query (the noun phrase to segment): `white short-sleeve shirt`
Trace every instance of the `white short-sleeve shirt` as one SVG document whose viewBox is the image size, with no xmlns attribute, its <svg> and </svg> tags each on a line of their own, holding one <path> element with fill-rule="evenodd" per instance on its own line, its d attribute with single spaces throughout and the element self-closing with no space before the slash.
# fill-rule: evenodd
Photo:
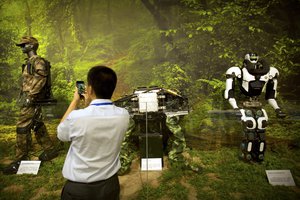
<svg viewBox="0 0 300 200">
<path fill-rule="evenodd" d="M 97 99 L 92 101 L 90 105 L 86 108 L 72 111 L 69 115 L 57 128 L 57 137 L 62 141 L 70 141 L 71 143 L 64 164 L 62 172 L 64 177 L 69 180 L 79 182 L 88 183 L 107 179 L 118 172 L 120 165 L 119 156 L 122 142 L 129 123 L 129 115 L 127 110 L 116 106 L 112 104 L 111 100 L 105 99 Z"/>
</svg>

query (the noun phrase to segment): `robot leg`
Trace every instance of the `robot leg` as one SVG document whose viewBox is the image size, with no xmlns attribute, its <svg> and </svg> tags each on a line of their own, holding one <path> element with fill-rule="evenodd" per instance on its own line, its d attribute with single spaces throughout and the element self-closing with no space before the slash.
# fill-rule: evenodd
<svg viewBox="0 0 300 200">
<path fill-rule="evenodd" d="M 263 161 L 264 159 L 264 153 L 266 148 L 265 135 L 265 131 L 263 130 L 259 130 L 257 133 L 258 137 L 257 142 L 257 146 L 255 152 L 255 154 L 257 161 Z"/>
<path fill-rule="evenodd" d="M 266 111 L 263 109 L 259 110 L 258 109 L 256 113 L 257 121 L 257 132 L 258 146 L 256 152 L 258 162 L 259 161 L 263 161 L 264 159 L 264 154 L 266 147 L 265 134 L 265 130 L 267 125 L 268 117 Z"/>
<path fill-rule="evenodd" d="M 255 150 L 255 134 L 257 134 L 253 131 L 247 131 L 245 132 L 244 133 L 244 139 L 243 139 L 240 147 L 241 147 L 242 154 L 241 152 L 241 158 L 242 158 L 248 161 L 252 160 L 254 156 L 253 153 L 254 148 Z"/>
<path fill-rule="evenodd" d="M 241 154 L 241 158 L 246 160 L 249 161 L 253 159 L 253 150 L 255 145 L 256 131 L 255 131 L 257 124 L 255 119 L 254 118 L 254 114 L 252 110 L 248 109 L 246 110 L 241 110 L 242 114 L 242 123 L 244 135 L 244 137 L 241 144 L 241 149 L 242 153 Z"/>
</svg>

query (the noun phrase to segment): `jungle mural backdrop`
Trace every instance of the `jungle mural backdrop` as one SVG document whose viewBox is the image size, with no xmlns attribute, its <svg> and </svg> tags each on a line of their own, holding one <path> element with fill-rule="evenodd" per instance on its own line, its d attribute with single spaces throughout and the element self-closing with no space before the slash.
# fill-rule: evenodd
<svg viewBox="0 0 300 200">
<path fill-rule="evenodd" d="M 37 38 L 40 44 L 38 54 L 48 59 L 52 65 L 53 94 L 61 102 L 66 102 L 70 99 L 75 81 L 79 79 L 85 79 L 87 70 L 94 65 L 103 64 L 111 67 L 116 70 L 119 76 L 119 83 L 114 99 L 129 93 L 138 86 L 145 86 L 156 85 L 178 90 L 187 95 L 192 105 L 202 104 L 209 99 L 216 101 L 222 100 L 221 92 L 224 88 L 225 72 L 231 66 L 241 66 L 245 53 L 255 51 L 280 71 L 279 90 L 279 96 L 285 99 L 296 100 L 300 90 L 299 69 L 299 1 L 253 1 L 231 0 L 227 1 L 209 0 L 132 0 L 128 1 L 112 0 L 102 0 L 98 1 L 90 0 L 58 0 L 50 1 L 44 0 L 33 2 L 29 0 L 23 1 L 1 1 L 0 5 L 1 19 L 0 24 L 1 46 L 1 68 L 0 81 L 1 87 L 0 98 L 5 104 L 1 104 L 1 110 L 17 98 L 19 90 L 20 67 L 25 57 L 15 43 L 19 41 L 21 36 L 31 35 Z"/>
<path fill-rule="evenodd" d="M 268 131 L 273 137 L 294 142 L 286 144 L 299 148 L 299 133 L 300 51 L 300 5 L 299 0 L 152 0 L 4 0 L 0 2 L 0 120 L 3 135 L 10 131 L 10 143 L 1 143 L 1 158 L 13 154 L 13 127 L 18 111 L 16 103 L 19 93 L 21 66 L 26 57 L 15 44 L 23 35 L 31 35 L 37 38 L 39 42 L 38 54 L 50 61 L 52 66 L 52 88 L 54 97 L 58 100 L 57 106 L 48 108 L 48 115 L 52 119 L 59 119 L 65 111 L 73 93 L 76 80 L 86 80 L 86 74 L 90 67 L 97 65 L 105 65 L 115 69 L 119 78 L 113 101 L 131 93 L 136 88 L 142 86 L 158 86 L 179 91 L 189 99 L 190 113 L 183 120 L 183 126 L 188 134 L 193 137 L 202 137 L 215 148 L 220 143 L 233 143 L 240 122 L 220 112 L 231 108 L 223 96 L 225 86 L 225 73 L 228 68 L 234 66 L 241 66 L 245 53 L 256 52 L 270 64 L 279 70 L 278 101 L 288 115 L 285 121 L 277 121 L 272 109 L 266 105 L 266 109 L 271 118 Z M 299 165 L 295 167 L 298 184 L 300 174 Z M 212 146 L 203 146 L 193 144 L 201 149 L 211 149 Z M 216 114 L 211 116 L 209 111 L 221 111 Z M 299 160 L 299 149 L 295 156 Z M 52 129 L 55 135 L 55 122 Z M 299 187 L 295 194 L 299 195 Z M 196 141 L 191 139 L 191 144 Z M 223 141 L 219 141 L 220 136 Z"/>
</svg>

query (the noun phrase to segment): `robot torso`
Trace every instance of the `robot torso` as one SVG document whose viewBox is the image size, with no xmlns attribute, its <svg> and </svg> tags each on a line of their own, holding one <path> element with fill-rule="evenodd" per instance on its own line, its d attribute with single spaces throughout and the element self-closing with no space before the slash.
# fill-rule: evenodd
<svg viewBox="0 0 300 200">
<path fill-rule="evenodd" d="M 247 68 L 242 68 L 241 71 L 242 76 L 241 79 L 238 79 L 240 88 L 244 95 L 251 97 L 257 96 L 261 95 L 262 92 L 269 80 L 271 80 L 278 75 L 276 75 L 278 72 L 276 68 L 270 67 L 269 71 L 267 73 L 263 74 L 251 74 L 248 70 Z"/>
<path fill-rule="evenodd" d="M 266 99 L 274 97 L 276 92 L 277 84 L 277 77 L 279 73 L 277 69 L 273 67 L 269 67 L 265 62 L 261 61 L 257 63 L 244 62 L 242 69 L 238 67 L 233 67 L 229 68 L 226 72 L 226 82 L 225 99 L 234 98 L 234 89 L 235 81 L 236 79 L 242 93 L 246 96 L 251 97 L 256 97 L 261 95 L 262 91 L 266 90 Z"/>
</svg>

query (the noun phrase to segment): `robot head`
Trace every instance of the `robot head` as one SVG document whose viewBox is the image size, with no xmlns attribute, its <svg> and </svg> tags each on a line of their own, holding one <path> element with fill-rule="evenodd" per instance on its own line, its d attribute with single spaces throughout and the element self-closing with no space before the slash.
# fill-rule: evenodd
<svg viewBox="0 0 300 200">
<path fill-rule="evenodd" d="M 243 62 L 243 67 L 247 69 L 250 74 L 255 75 L 264 75 L 269 72 L 270 68 L 267 62 L 263 59 L 259 59 L 259 56 L 255 53 L 249 53 L 245 55 L 245 58 Z"/>
<path fill-rule="evenodd" d="M 27 53 L 31 51 L 32 51 L 36 52 L 38 48 L 39 44 L 37 39 L 31 36 L 23 36 L 20 41 L 20 42 L 15 45 L 18 46 L 22 48 L 23 53 Z"/>
<path fill-rule="evenodd" d="M 245 60 L 247 60 L 251 62 L 252 63 L 257 63 L 259 58 L 259 56 L 255 53 L 247 53 L 245 56 Z"/>
</svg>

